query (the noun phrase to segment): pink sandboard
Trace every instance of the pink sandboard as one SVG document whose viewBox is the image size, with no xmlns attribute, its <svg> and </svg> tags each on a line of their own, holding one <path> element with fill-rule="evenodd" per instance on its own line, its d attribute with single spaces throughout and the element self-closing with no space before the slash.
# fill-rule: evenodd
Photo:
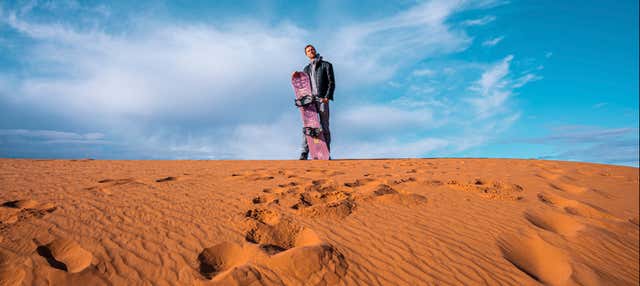
<svg viewBox="0 0 640 286">
<path fill-rule="evenodd" d="M 329 151 L 326 145 L 323 133 L 319 132 L 318 136 L 314 137 L 309 135 L 305 135 L 309 148 L 309 154 L 311 159 L 316 160 L 329 160 Z M 309 76 L 303 72 L 295 72 L 292 77 L 292 83 L 295 93 L 296 100 L 308 95 L 311 95 L 311 89 Z M 299 107 L 303 122 L 303 131 L 304 127 L 317 128 L 321 128 L 321 126 L 315 102 L 312 103 L 305 106 Z"/>
</svg>

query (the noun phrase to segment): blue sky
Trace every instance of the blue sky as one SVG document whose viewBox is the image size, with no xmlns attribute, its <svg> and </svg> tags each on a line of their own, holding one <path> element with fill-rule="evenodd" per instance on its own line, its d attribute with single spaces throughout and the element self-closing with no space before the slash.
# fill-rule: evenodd
<svg viewBox="0 0 640 286">
<path fill-rule="evenodd" d="M 139 159 L 296 159 L 301 139 L 299 114 L 292 103 L 293 93 L 288 79 L 292 70 L 300 70 L 307 62 L 302 49 L 309 42 L 335 67 L 337 90 L 331 108 L 334 158 L 443 157 L 496 157 L 570 160 L 638 166 L 638 1 L 581 1 L 579 5 L 569 1 L 367 1 L 365 6 L 361 1 L 275 1 L 62 1 L 0 1 L 0 157 Z"/>
</svg>

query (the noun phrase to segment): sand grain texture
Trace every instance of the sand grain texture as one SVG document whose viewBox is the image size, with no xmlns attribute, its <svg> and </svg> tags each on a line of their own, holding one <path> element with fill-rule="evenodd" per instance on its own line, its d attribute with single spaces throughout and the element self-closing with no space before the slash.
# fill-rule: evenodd
<svg viewBox="0 0 640 286">
<path fill-rule="evenodd" d="M 0 159 L 0 285 L 635 285 L 639 284 L 638 168 L 555 161 L 492 159 L 427 159 L 303 161 L 162 161 L 28 160 Z"/>
</svg>

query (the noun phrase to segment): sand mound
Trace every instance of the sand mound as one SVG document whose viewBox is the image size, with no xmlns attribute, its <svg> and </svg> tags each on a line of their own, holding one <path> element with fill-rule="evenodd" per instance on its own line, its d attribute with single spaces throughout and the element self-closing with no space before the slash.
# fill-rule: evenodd
<svg viewBox="0 0 640 286">
<path fill-rule="evenodd" d="M 281 274 L 280 277 L 285 283 L 285 285 L 334 285 L 340 282 L 347 272 L 348 266 L 343 255 L 330 245 L 326 244 L 315 244 L 317 245 L 306 246 L 293 249 L 278 254 L 272 257 L 268 264 L 270 268 Z"/>
<path fill-rule="evenodd" d="M 223 242 L 216 245 L 205 249 L 199 254 L 198 259 L 200 263 L 200 273 L 204 276 L 210 279 L 219 273 L 241 264 L 245 262 L 245 257 L 242 249 L 238 244 L 227 242 Z"/>
<path fill-rule="evenodd" d="M 550 245 L 534 233 L 522 233 L 515 235 L 504 236 L 499 242 L 499 246 L 506 259 L 535 279 L 549 285 L 566 285 L 572 274 L 572 269 L 569 260 L 564 252 L 557 248 Z"/>
<path fill-rule="evenodd" d="M 525 214 L 525 218 L 538 227 L 550 231 L 561 234 L 567 236 L 573 236 L 580 230 L 584 228 L 584 225 L 577 221 L 573 218 L 569 216 L 563 214 L 556 211 L 548 210 L 538 210 L 534 211 L 527 211 Z"/>
<path fill-rule="evenodd" d="M 245 264 L 234 268 L 225 274 L 217 277 L 213 280 L 213 285 L 228 286 L 232 286 L 275 285 L 285 285 L 276 279 L 274 280 L 269 276 L 262 272 L 254 265 Z"/>
<path fill-rule="evenodd" d="M 247 241 L 254 243 L 265 245 L 279 249 L 284 250 L 299 246 L 303 246 L 317 243 L 320 241 L 314 231 L 301 226 L 290 219 L 282 219 L 277 224 L 271 225 L 255 220 L 249 222 L 249 227 L 246 233 L 245 237 Z"/>
<path fill-rule="evenodd" d="M 74 240 L 63 238 L 55 240 L 49 244 L 42 247 L 40 249 L 41 254 L 50 261 L 51 266 L 63 269 L 70 273 L 75 273 L 80 272 L 90 265 L 93 257 L 92 254 L 81 247 Z"/>
</svg>

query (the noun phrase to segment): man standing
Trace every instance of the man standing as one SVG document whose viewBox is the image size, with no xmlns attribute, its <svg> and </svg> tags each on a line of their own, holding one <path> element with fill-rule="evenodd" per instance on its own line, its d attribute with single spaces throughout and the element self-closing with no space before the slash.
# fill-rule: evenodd
<svg viewBox="0 0 640 286">
<path fill-rule="evenodd" d="M 314 46 L 309 44 L 305 48 L 305 54 L 310 59 L 310 63 L 304 67 L 304 72 L 309 75 L 311 82 L 312 95 L 320 99 L 320 101 L 316 103 L 320 119 L 320 121 L 327 147 L 330 151 L 330 145 L 331 139 L 329 127 L 329 100 L 333 100 L 335 85 L 333 70 L 331 63 L 324 61 L 320 54 L 316 52 Z M 300 160 L 306 160 L 309 152 L 309 148 L 305 137 L 303 133 L 302 153 L 301 151 Z"/>
</svg>

